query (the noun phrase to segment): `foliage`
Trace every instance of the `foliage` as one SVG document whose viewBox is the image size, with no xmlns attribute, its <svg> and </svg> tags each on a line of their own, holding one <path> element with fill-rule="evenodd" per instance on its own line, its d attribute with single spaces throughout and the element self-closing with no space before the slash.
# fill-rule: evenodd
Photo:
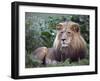
<svg viewBox="0 0 100 81">
<path fill-rule="evenodd" d="M 54 66 L 52 67 L 64 66 L 73 66 L 78 65 L 76 66 L 84 65 L 88 65 L 89 63 L 88 59 L 83 59 L 78 62 L 74 62 L 70 63 L 69 60 L 70 59 L 65 60 L 65 62 L 59 62 L 59 63 L 54 65 L 52 64 L 47 65 L 48 68 L 48 66 L 50 67 Z"/>
<path fill-rule="evenodd" d="M 87 43 L 88 50 L 89 49 L 89 16 L 87 15 L 78 15 L 62 14 L 46 13 L 36 13 L 26 12 L 25 15 L 25 44 L 26 54 L 25 63 L 26 67 L 39 67 L 37 66 L 41 67 L 42 65 L 39 64 L 35 61 L 31 60 L 33 59 L 30 59 L 31 52 L 32 53 L 36 48 L 44 46 L 48 47 L 52 47 L 53 46 L 53 42 L 55 38 L 56 34 L 56 25 L 60 22 L 67 21 L 71 21 L 79 23 L 80 27 L 81 33 L 83 37 Z M 62 63 L 62 62 L 56 65 L 56 66 L 61 66 L 65 65 L 69 66 L 70 65 L 80 65 L 89 64 L 89 50 L 88 52 L 88 54 L 86 58 L 79 62 L 81 63 L 77 64 L 79 63 L 73 63 L 69 64 L 68 62 L 69 62 L 68 60 Z M 51 66 L 55 66 L 55 65 L 49 65 Z"/>
</svg>

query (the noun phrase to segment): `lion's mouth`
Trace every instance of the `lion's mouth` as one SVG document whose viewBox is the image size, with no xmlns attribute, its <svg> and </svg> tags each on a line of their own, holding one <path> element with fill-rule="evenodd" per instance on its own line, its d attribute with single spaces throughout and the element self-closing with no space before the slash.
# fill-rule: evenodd
<svg viewBox="0 0 100 81">
<path fill-rule="evenodd" d="M 64 40 L 62 41 L 61 42 L 61 46 L 64 47 L 68 47 L 70 43 L 70 40 Z"/>
<path fill-rule="evenodd" d="M 66 42 L 61 42 L 61 46 L 64 47 L 68 47 L 68 43 Z"/>
</svg>

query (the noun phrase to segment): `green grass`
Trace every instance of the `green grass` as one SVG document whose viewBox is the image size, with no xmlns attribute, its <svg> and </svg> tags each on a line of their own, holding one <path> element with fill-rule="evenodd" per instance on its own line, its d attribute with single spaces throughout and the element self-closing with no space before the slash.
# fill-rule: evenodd
<svg viewBox="0 0 100 81">
<path fill-rule="evenodd" d="M 25 61 L 26 65 L 25 63 L 26 67 L 26 68 L 30 68 L 41 67 L 53 67 L 66 66 L 78 66 L 85 65 L 89 65 L 89 59 L 87 58 L 81 60 L 77 62 L 71 62 L 71 64 L 69 59 L 68 59 L 63 62 L 60 62 L 56 64 L 42 65 L 38 60 L 32 59 L 31 60 L 31 56 L 27 55 L 26 58 L 26 63 Z"/>
</svg>

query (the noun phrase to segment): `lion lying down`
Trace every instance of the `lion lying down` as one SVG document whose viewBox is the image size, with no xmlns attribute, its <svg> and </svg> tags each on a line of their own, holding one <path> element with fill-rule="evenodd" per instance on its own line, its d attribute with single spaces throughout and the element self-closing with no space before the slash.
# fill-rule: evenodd
<svg viewBox="0 0 100 81">
<path fill-rule="evenodd" d="M 58 62 L 65 61 L 66 59 L 70 59 L 70 63 L 72 61 L 79 61 L 77 60 L 85 58 L 86 54 L 86 43 L 82 36 L 81 36 L 80 32 L 80 28 L 78 24 L 74 22 L 70 21 L 68 22 L 59 23 L 56 28 L 57 28 L 57 34 L 52 48 L 42 47 L 36 49 L 33 53 L 34 58 L 36 59 L 43 64 L 56 64 Z"/>
</svg>

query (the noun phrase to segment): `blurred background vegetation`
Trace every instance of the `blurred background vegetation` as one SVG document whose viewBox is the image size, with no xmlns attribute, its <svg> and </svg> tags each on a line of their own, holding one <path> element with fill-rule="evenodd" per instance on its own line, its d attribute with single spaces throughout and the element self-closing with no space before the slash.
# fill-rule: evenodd
<svg viewBox="0 0 100 81">
<path fill-rule="evenodd" d="M 33 60 L 29 57 L 31 57 L 31 54 L 36 48 L 44 46 L 48 47 L 52 47 L 53 46 L 53 42 L 55 38 L 56 34 L 56 26 L 59 22 L 68 21 L 72 21 L 78 23 L 79 23 L 80 27 L 81 33 L 86 42 L 87 42 L 87 46 L 88 50 L 89 50 L 89 17 L 88 15 L 78 15 L 62 14 L 46 13 L 38 13 L 26 12 L 25 15 L 25 50 L 26 50 L 25 54 L 26 52 L 25 57 L 25 66 L 26 68 L 39 67 L 44 66 L 40 64 L 36 61 L 35 62 L 33 58 Z M 88 65 L 89 63 L 89 51 L 88 52 L 87 57 L 84 59 L 80 61 L 80 63 L 75 62 L 70 64 L 69 61 L 70 60 L 66 60 L 63 64 L 62 62 L 56 65 L 47 65 L 50 66 L 65 66 L 65 65 L 67 66 L 72 65 L 70 66 L 75 65 Z"/>
</svg>

